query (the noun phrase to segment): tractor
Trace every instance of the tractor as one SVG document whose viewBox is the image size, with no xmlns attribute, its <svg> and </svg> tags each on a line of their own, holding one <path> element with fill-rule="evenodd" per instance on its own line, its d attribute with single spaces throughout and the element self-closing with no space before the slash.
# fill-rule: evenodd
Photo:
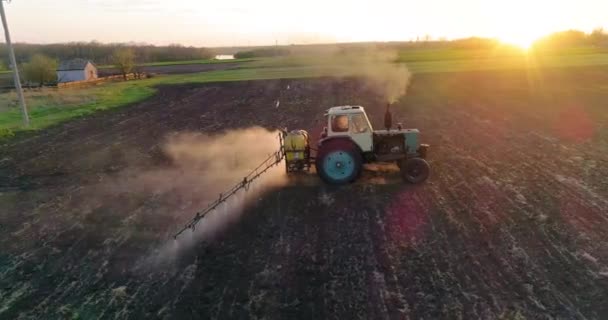
<svg viewBox="0 0 608 320">
<path fill-rule="evenodd" d="M 374 131 L 363 107 L 359 106 L 339 106 L 328 109 L 326 115 L 327 125 L 323 130 L 321 137 L 317 144 L 316 157 L 312 158 L 308 132 L 303 130 L 283 131 L 282 148 L 286 162 L 287 173 L 309 170 L 313 162 L 317 173 L 324 182 L 335 185 L 351 183 L 359 177 L 364 163 L 386 163 L 395 162 L 400 169 L 401 176 L 405 181 L 416 184 L 424 181 L 428 178 L 430 171 L 429 165 L 425 160 L 429 145 L 419 143 L 419 129 L 403 129 L 400 124 L 397 129 L 391 129 L 392 118 L 388 104 L 385 115 L 385 130 L 378 130 Z"/>
</svg>

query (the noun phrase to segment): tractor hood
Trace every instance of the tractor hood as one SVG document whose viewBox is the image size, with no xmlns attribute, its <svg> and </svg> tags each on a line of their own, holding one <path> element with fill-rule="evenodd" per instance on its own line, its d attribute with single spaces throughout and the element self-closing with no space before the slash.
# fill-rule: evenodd
<svg viewBox="0 0 608 320">
<path fill-rule="evenodd" d="M 402 129 L 400 130 L 380 130 L 374 131 L 374 135 L 383 136 L 388 136 L 405 135 L 405 142 L 408 153 L 416 153 L 420 146 L 419 139 L 419 129 Z"/>
</svg>

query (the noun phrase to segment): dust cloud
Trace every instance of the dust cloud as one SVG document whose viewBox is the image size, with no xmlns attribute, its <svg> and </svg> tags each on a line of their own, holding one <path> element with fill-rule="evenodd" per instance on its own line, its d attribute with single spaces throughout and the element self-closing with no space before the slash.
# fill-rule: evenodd
<svg viewBox="0 0 608 320">
<path fill-rule="evenodd" d="M 170 138 L 167 144 L 166 150 L 176 164 L 187 172 L 198 175 L 205 187 L 205 191 L 199 196 L 206 204 L 218 198 L 220 193 L 224 192 L 239 182 L 269 156 L 279 150 L 278 132 L 270 131 L 260 128 L 232 131 L 219 136 L 207 136 L 196 134 L 183 134 Z M 278 166 L 274 167 L 252 183 L 247 190 L 242 190 L 225 203 L 221 204 L 219 208 L 202 219 L 193 232 L 183 234 L 186 239 L 177 239 L 186 243 L 188 239 L 197 241 L 212 238 L 226 226 L 238 218 L 245 206 L 268 190 L 285 184 L 287 180 L 283 161 Z"/>
<path fill-rule="evenodd" d="M 163 231 L 164 234 L 151 235 L 158 240 L 167 239 L 170 243 L 162 247 L 154 259 L 175 257 L 179 252 L 205 240 L 211 240 L 233 222 L 237 220 L 247 205 L 257 200 L 267 191 L 284 185 L 287 181 L 283 162 L 268 171 L 252 183 L 247 190 L 240 191 L 216 209 L 200 220 L 194 231 L 187 230 L 173 242 L 172 235 L 212 202 L 218 199 L 219 195 L 238 183 L 270 155 L 279 150 L 278 132 L 255 127 L 212 135 L 194 133 L 177 133 L 167 137 L 162 150 L 170 165 L 148 170 L 137 168 L 122 172 L 110 182 L 104 184 L 107 188 L 104 193 L 113 195 L 126 194 L 129 200 L 138 199 L 140 208 L 135 209 L 133 205 L 125 203 L 123 207 L 126 212 L 135 210 L 133 220 L 150 219 L 142 225 Z M 145 203 L 142 209 L 141 202 Z"/>
</svg>

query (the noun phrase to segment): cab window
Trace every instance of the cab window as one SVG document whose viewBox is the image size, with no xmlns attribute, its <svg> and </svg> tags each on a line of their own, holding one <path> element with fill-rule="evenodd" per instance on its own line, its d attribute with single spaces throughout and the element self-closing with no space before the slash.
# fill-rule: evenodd
<svg viewBox="0 0 608 320">
<path fill-rule="evenodd" d="M 348 132 L 349 128 L 349 120 L 347 115 L 333 115 L 331 118 L 331 126 L 332 132 Z"/>
<path fill-rule="evenodd" d="M 351 127 L 351 132 L 356 133 L 354 134 L 360 133 L 364 133 L 368 131 L 369 129 L 369 124 L 365 117 L 361 114 L 357 114 L 352 116 Z"/>
</svg>

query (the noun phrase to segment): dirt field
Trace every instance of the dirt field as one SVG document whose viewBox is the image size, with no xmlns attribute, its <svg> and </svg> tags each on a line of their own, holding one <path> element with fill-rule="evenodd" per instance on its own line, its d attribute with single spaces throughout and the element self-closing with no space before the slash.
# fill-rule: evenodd
<svg viewBox="0 0 608 320">
<path fill-rule="evenodd" d="M 324 186 L 313 178 L 271 191 L 254 203 L 217 239 L 181 253 L 174 263 L 148 264 L 146 257 L 169 240 L 171 233 L 191 216 L 175 212 L 195 212 L 198 197 L 207 197 L 203 181 L 189 192 L 143 190 L 125 190 L 113 183 L 130 170 L 155 170 L 171 166 L 159 148 L 165 136 L 174 132 L 195 131 L 209 132 L 253 126 L 302 128 L 317 132 L 322 126 L 322 112 L 331 105 L 358 104 L 366 106 L 376 127 L 382 123 L 383 101 L 357 79 L 282 80 L 184 86 L 162 88 L 157 97 L 134 106 L 67 123 L 0 147 L 0 319 L 35 318 L 124 319 L 128 318 L 207 319 L 243 318 L 270 319 L 479 319 L 600 319 L 608 317 L 608 115 L 605 108 L 607 71 L 580 68 L 547 70 L 532 76 L 524 72 L 457 73 L 414 76 L 407 97 L 397 104 L 392 117 L 421 130 L 423 141 L 432 145 L 429 155 L 433 171 L 428 183 L 418 186 L 403 185 L 390 167 L 384 173 L 366 172 L 361 182 L 338 188 Z"/>
</svg>

